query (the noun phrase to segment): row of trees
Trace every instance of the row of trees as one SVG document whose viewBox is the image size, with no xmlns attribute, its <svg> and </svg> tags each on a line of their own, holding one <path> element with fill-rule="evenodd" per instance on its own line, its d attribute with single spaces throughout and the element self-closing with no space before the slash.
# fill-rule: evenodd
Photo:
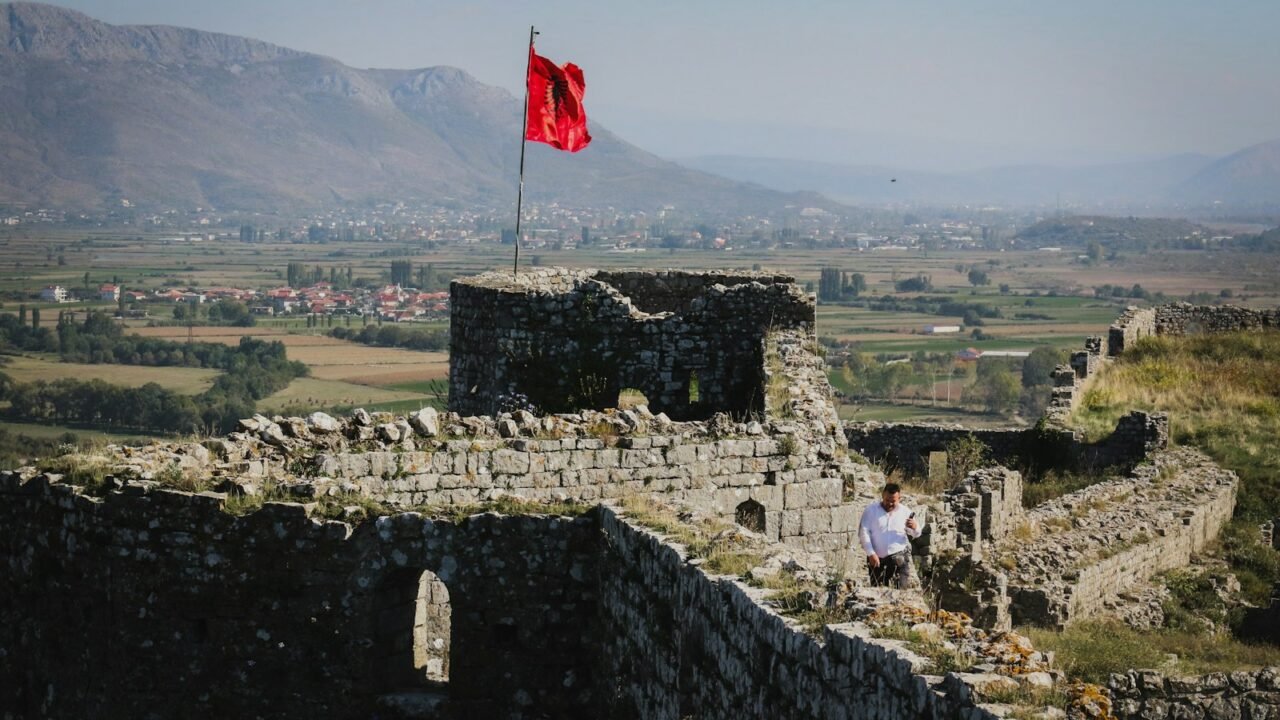
<svg viewBox="0 0 1280 720">
<path fill-rule="evenodd" d="M 857 297 L 867 289 L 866 277 L 860 273 L 851 273 L 832 267 L 821 268 L 818 289 L 818 301 L 831 302 L 852 299 Z"/>
<path fill-rule="evenodd" d="M 43 423 L 77 423 L 117 429 L 133 429 L 159 433 L 228 432 L 234 429 L 238 419 L 252 415 L 257 401 L 286 387 L 293 379 L 307 375 L 308 369 L 304 364 L 287 360 L 284 345 L 278 342 L 266 342 L 245 337 L 237 348 L 226 348 L 227 352 L 219 361 L 225 371 L 206 392 L 194 396 L 182 395 L 152 382 L 138 388 L 118 386 L 99 379 L 82 380 L 69 378 L 26 383 L 0 382 L 0 399 L 9 403 L 4 416 L 17 421 Z"/>
<path fill-rule="evenodd" d="M 124 335 L 122 328 L 103 312 L 92 312 L 80 323 L 67 314 L 61 316 L 55 330 L 20 325 L 13 315 L 0 315 L 0 349 L 57 352 L 65 362 L 78 362 L 214 368 L 223 371 L 208 390 L 197 396 L 181 395 L 152 383 L 139 388 L 120 387 L 101 380 L 61 379 L 49 382 L 15 383 L 7 380 L 0 384 L 0 391 L 9 403 L 6 415 L 15 420 L 38 422 L 72 422 L 160 432 L 231 431 L 239 418 L 253 414 L 256 401 L 286 387 L 292 380 L 309 373 L 305 364 L 288 360 L 284 343 L 243 337 L 237 347 L 216 343 L 183 343 Z"/>
<path fill-rule="evenodd" d="M 396 347 L 427 351 L 447 351 L 449 342 L 448 330 L 434 330 L 421 327 L 389 325 L 371 325 L 358 329 L 339 327 L 332 328 L 329 333 L 332 337 L 368 345 L 387 347 Z"/>
</svg>

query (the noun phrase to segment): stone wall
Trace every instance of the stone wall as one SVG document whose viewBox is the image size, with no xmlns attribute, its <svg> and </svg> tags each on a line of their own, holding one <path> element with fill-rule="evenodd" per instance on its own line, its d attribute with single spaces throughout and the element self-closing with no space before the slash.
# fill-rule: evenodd
<svg viewBox="0 0 1280 720">
<path fill-rule="evenodd" d="M 1096 442 L 1086 442 L 1078 432 L 1055 425 L 1033 428 L 967 428 L 957 425 L 902 423 L 851 423 L 846 425 L 845 432 L 850 448 L 871 459 L 914 475 L 927 474 L 929 453 L 944 451 L 952 443 L 972 436 L 987 448 L 989 461 L 1012 467 L 1031 467 L 1038 470 L 1054 468 L 1060 469 L 1091 470 L 1114 466 L 1129 466 L 1141 461 L 1150 453 L 1166 446 L 1168 439 L 1168 420 L 1165 414 L 1135 411 L 1121 418 L 1112 434 Z"/>
<path fill-rule="evenodd" d="M 797 331 L 778 331 L 768 336 L 766 378 L 774 387 L 759 418 L 736 421 L 721 413 L 706 421 L 677 422 L 644 408 L 538 416 L 526 411 L 471 417 L 425 409 L 405 417 L 359 410 L 340 420 L 318 412 L 305 419 L 257 416 L 241 421 L 239 431 L 203 444 L 159 443 L 142 449 L 110 448 L 104 462 L 121 478 L 145 479 L 179 466 L 189 479 L 234 492 L 257 494 L 272 486 L 300 499 L 333 495 L 358 495 L 400 507 L 466 505 L 512 495 L 528 499 L 592 502 L 644 491 L 732 520 L 744 504 L 759 505 L 764 521 L 759 528 L 768 538 L 825 555 L 831 563 L 844 563 L 856 529 L 857 507 L 843 505 L 846 482 L 868 487 L 883 481 L 877 470 L 849 463 L 821 357 L 812 354 L 807 336 Z"/>
<path fill-rule="evenodd" d="M 342 717 L 573 718 L 989 718 L 964 678 L 921 675 L 925 662 L 897 641 L 874 639 L 858 625 L 828 627 L 819 641 L 763 604 L 761 594 L 730 578 L 707 576 L 676 547 L 630 525 L 606 507 L 573 518 L 484 514 L 448 520 L 406 511 L 352 524 L 313 517 L 307 504 L 269 503 L 245 517 L 225 513 L 226 495 L 185 493 L 135 486 L 94 498 L 48 475 L 0 473 L 0 578 L 8 590 L 0 596 L 0 712 L 9 717 L 88 718 L 247 717 Z M 429 643 L 447 631 L 447 649 Z M 448 652 L 432 664 L 431 649 Z"/>
<path fill-rule="evenodd" d="M 1179 677 L 1167 676 L 1153 670 L 1132 670 L 1127 673 L 1112 675 L 1109 684 L 1114 710 L 1118 720 L 1173 720 L 1181 718 L 1212 718 L 1216 720 L 1250 720 L 1280 717 L 1280 668 L 1273 667 L 1260 670 L 1210 674 L 1198 677 Z"/>
<path fill-rule="evenodd" d="M 1175 303 L 1146 308 L 1130 307 L 1113 323 L 1109 331 L 1108 355 L 1117 356 L 1141 338 L 1156 335 L 1180 335 L 1229 332 L 1280 328 L 1280 310 L 1258 310 L 1231 305 L 1213 306 L 1184 303 Z"/>
<path fill-rule="evenodd" d="M 1008 569 L 1008 588 L 1013 622 L 1057 627 L 1098 614 L 1117 593 L 1163 571 L 1187 565 L 1192 555 L 1210 543 L 1232 516 L 1238 482 L 1234 473 L 1222 469 L 1198 451 L 1182 448 L 1152 455 L 1151 462 L 1137 467 L 1129 477 L 1108 480 L 1037 506 L 1026 514 L 1027 536 L 1010 538 L 996 547 L 997 565 Z"/>
<path fill-rule="evenodd" d="M 971 701 L 972 690 L 952 674 L 949 682 L 918 673 L 924 662 L 897 642 L 860 635 L 853 625 L 826 626 L 820 640 L 803 633 L 794 623 L 762 605 L 763 591 L 752 589 L 733 578 L 709 576 L 652 533 L 632 527 L 607 510 L 601 516 L 607 550 L 601 566 L 602 640 L 606 646 L 601 656 L 607 676 L 632 678 L 609 693 L 602 716 L 627 720 L 679 720 L 683 718 L 971 718 L 975 720 L 996 717 Z"/>
<path fill-rule="evenodd" d="M 598 691 L 593 684 L 599 527 L 595 518 L 509 517 L 487 514 L 450 522 L 407 512 L 353 525 L 310 517 L 306 505 L 273 502 L 242 518 L 222 512 L 225 496 L 132 488 L 95 499 L 48 477 L 2 473 L 0 479 L 0 640 L 0 711 L 8 717 L 95 718 L 254 717 L 371 717 L 384 699 L 443 693 L 458 717 L 594 717 Z M 429 628 L 444 628 L 416 616 L 422 579 L 447 589 L 449 622 L 447 685 L 426 647 L 408 647 Z"/>
<path fill-rule="evenodd" d="M 1140 308 L 1131 306 L 1117 318 L 1110 327 L 1108 332 L 1107 355 L 1113 357 L 1121 354 L 1126 349 L 1142 338 L 1156 335 L 1156 310 L 1152 308 Z"/>
<path fill-rule="evenodd" d="M 1216 306 L 1173 303 L 1155 307 L 1155 330 L 1157 335 L 1184 335 L 1218 333 L 1280 328 L 1280 310 L 1260 310 L 1228 305 Z"/>
<path fill-rule="evenodd" d="M 488 273 L 451 283 L 450 409 L 466 415 L 493 415 L 505 409 L 503 399 L 521 395 L 546 413 L 615 407 L 622 388 L 638 389 L 652 410 L 677 419 L 708 418 L 717 411 L 741 415 L 764 410 L 765 342 L 769 332 L 787 329 L 813 331 L 815 302 L 788 277 L 762 273 L 723 274 L 676 271 L 603 272 L 548 269 L 518 274 Z"/>
</svg>

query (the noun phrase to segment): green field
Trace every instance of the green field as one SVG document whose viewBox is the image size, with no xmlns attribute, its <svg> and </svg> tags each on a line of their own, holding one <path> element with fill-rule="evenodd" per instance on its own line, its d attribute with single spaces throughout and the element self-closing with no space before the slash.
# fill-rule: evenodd
<svg viewBox="0 0 1280 720">
<path fill-rule="evenodd" d="M 620 253 L 601 247 L 572 250 L 529 249 L 522 257 L 525 265 L 613 268 L 758 269 L 793 274 L 800 283 L 816 283 L 824 266 L 865 274 L 868 287 L 862 298 L 913 298 L 894 292 L 894 280 L 925 273 L 936 288 L 926 296 L 997 307 L 1003 317 L 986 319 L 981 331 L 991 339 L 978 341 L 968 335 L 924 335 L 927 324 L 959 324 L 961 318 L 911 312 L 893 312 L 823 303 L 818 310 L 818 334 L 856 343 L 858 352 L 901 356 L 918 351 L 949 354 L 971 346 L 983 350 L 1031 350 L 1040 345 L 1075 349 L 1086 336 L 1101 333 L 1130 300 L 1093 297 L 1092 287 L 1105 283 L 1125 287 L 1135 284 L 1174 295 L 1231 289 L 1238 303 L 1273 306 L 1280 298 L 1280 258 L 1270 255 L 1199 251 L 1160 251 L 1093 266 L 1081 264 L 1072 253 L 970 250 L 936 251 L 865 251 L 795 247 L 722 251 L 666 250 Z M 431 263 L 441 274 L 457 276 L 510 267 L 511 247 L 491 242 L 430 246 L 419 240 L 342 243 L 173 241 L 174 230 L 80 228 L 19 226 L 0 229 L 0 312 L 17 312 L 19 304 L 40 305 L 42 325 L 53 324 L 58 311 L 111 307 L 98 301 L 51 306 L 32 299 L 45 284 L 58 284 L 87 291 L 109 281 L 137 290 L 221 286 L 265 289 L 282 285 L 289 261 L 345 271 L 374 284 L 388 280 L 390 258 L 410 260 L 416 266 Z M 301 318 L 260 319 L 253 333 L 274 333 L 313 369 L 313 375 L 261 403 L 262 410 L 363 406 L 400 408 L 427 401 L 430 380 L 445 374 L 440 354 L 416 363 L 384 354 L 373 362 L 375 349 L 340 343 L 321 345 L 300 336 L 314 334 Z M 20 379 L 98 377 L 127 385 L 155 381 L 183 392 L 198 392 L 208 386 L 212 372 L 179 368 L 130 368 L 111 365 L 63 366 L 44 358 L 13 373 Z M 865 408 L 858 417 L 919 415 L 919 409 Z M 968 283 L 967 268 L 982 268 L 992 284 L 975 288 Z M 171 305 L 147 305 L 155 320 L 171 319 Z M 236 234 L 235 226 L 202 231 Z M 185 341 L 184 328 L 164 336 Z M 230 343 L 239 339 L 235 329 L 227 329 Z M 435 322 L 423 326 L 442 330 L 447 323 Z"/>
</svg>

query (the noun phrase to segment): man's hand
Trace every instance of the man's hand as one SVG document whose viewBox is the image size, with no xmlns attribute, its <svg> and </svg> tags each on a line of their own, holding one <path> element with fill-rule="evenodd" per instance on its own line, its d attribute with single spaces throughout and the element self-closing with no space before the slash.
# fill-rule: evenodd
<svg viewBox="0 0 1280 720">
<path fill-rule="evenodd" d="M 867 562 L 871 568 L 878 568 L 880 564 L 880 558 L 874 553 L 872 553 L 867 555 Z"/>
<path fill-rule="evenodd" d="M 918 528 L 917 521 L 913 518 L 909 518 L 905 524 L 907 528 L 914 531 Z"/>
</svg>

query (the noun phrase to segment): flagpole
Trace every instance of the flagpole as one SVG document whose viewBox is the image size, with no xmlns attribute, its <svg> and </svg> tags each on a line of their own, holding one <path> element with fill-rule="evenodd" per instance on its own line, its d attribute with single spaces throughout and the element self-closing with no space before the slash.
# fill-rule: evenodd
<svg viewBox="0 0 1280 720">
<path fill-rule="evenodd" d="M 525 151 L 527 143 L 527 133 L 529 97 L 529 75 L 534 42 L 534 38 L 537 33 L 531 24 L 530 31 L 528 52 L 527 54 L 524 108 L 522 119 L 521 150 L 519 168 L 519 179 L 517 201 L 517 213 L 515 229 L 515 252 L 513 266 L 513 275 L 517 275 L 520 250 L 521 234 L 522 198 L 523 194 L 524 178 Z"/>
</svg>

